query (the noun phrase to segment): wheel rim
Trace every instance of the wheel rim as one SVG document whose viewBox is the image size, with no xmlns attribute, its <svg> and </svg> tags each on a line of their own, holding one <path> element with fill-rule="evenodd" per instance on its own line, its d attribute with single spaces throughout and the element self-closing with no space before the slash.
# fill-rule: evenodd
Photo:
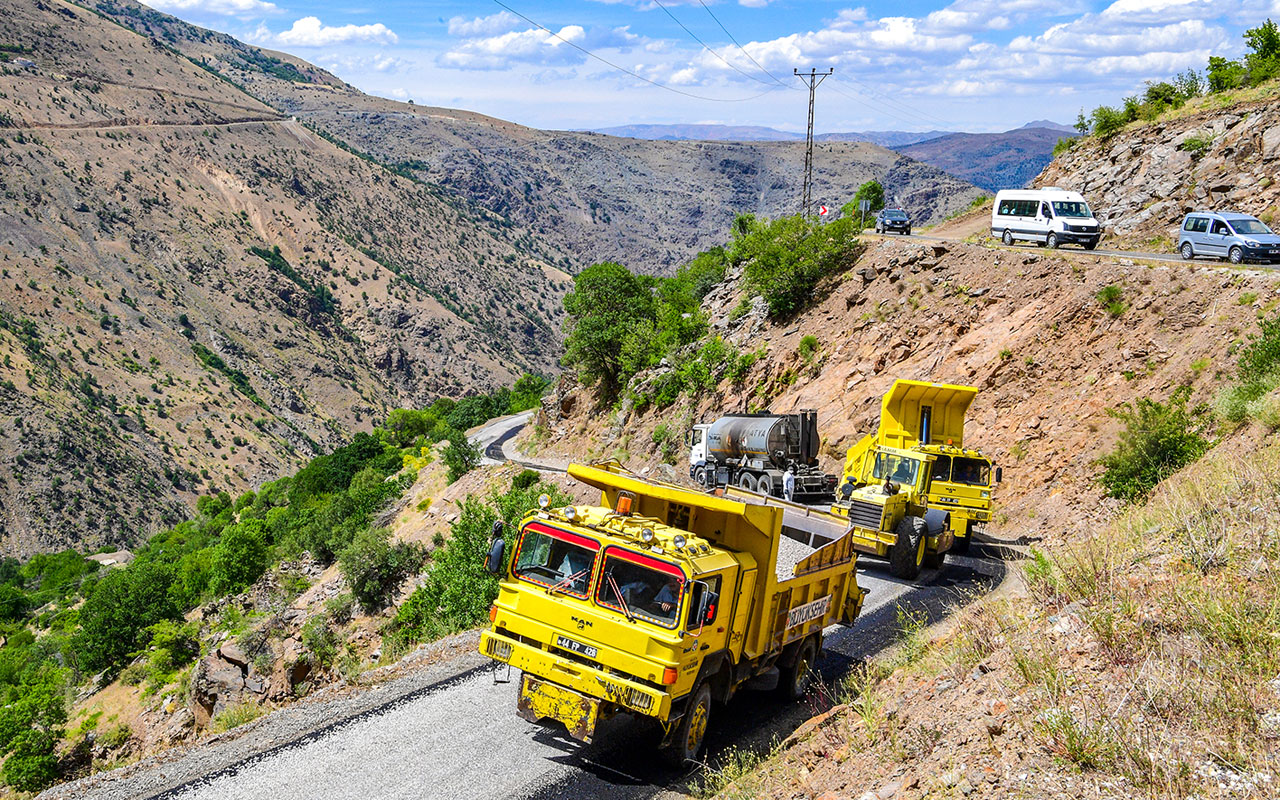
<svg viewBox="0 0 1280 800">
<path fill-rule="evenodd" d="M 1188 242 L 1182 246 L 1182 254 L 1185 259 L 1191 259 L 1193 255 L 1193 251 L 1191 246 Z"/>
<path fill-rule="evenodd" d="M 690 719 L 686 741 L 687 755 L 691 758 L 697 754 L 707 727 L 708 717 L 708 710 L 704 702 L 699 702 L 693 710 Z"/>
<path fill-rule="evenodd" d="M 917 548 L 916 559 L 916 564 L 919 565 L 923 563 L 924 555 L 926 548 L 926 537 L 922 535 Z"/>
<path fill-rule="evenodd" d="M 1241 251 L 1237 248 L 1231 250 L 1229 258 L 1232 263 L 1242 263 L 1242 255 Z"/>
<path fill-rule="evenodd" d="M 1055 235 L 1051 233 L 1047 239 L 1048 246 L 1051 248 L 1056 248 L 1057 244 L 1057 240 Z"/>
<path fill-rule="evenodd" d="M 1013 242 L 1011 232 L 1007 230 L 1003 234 L 1002 239 L 1005 245 L 1012 245 Z"/>
</svg>

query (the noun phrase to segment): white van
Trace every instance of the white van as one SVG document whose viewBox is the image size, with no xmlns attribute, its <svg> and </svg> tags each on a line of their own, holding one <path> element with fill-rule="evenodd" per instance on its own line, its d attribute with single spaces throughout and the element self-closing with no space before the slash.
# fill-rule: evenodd
<svg viewBox="0 0 1280 800">
<path fill-rule="evenodd" d="M 992 235 L 1001 239 L 1008 246 L 1019 240 L 1035 242 L 1053 248 L 1069 243 L 1079 244 L 1092 251 L 1097 245 L 1101 235 L 1101 228 L 1081 194 L 1053 187 L 1043 189 L 1003 190 L 998 192 L 993 205 L 991 229 Z"/>
</svg>

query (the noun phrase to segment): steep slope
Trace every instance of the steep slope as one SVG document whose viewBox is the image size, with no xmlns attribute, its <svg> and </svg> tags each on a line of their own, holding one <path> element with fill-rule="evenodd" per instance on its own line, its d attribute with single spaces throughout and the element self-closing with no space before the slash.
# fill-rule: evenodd
<svg viewBox="0 0 1280 800">
<path fill-rule="evenodd" d="M 896 148 L 902 154 L 939 168 L 990 191 L 1026 186 L 1051 161 L 1054 146 L 1065 134 L 1058 129 L 1025 127 L 1002 133 L 990 134 L 951 134 Z"/>
<path fill-rule="evenodd" d="M 1083 540 L 1115 504 L 1101 496 L 1096 459 L 1112 445 L 1119 424 L 1107 411 L 1138 396 L 1165 400 L 1181 382 L 1193 387 L 1192 403 L 1208 401 L 1231 372 L 1234 343 L 1258 329 L 1253 308 L 1273 305 L 1280 294 L 1280 278 L 1269 272 L 1139 266 L 1092 255 L 994 252 L 966 243 L 924 245 L 889 239 L 870 246 L 857 262 L 819 288 L 814 305 L 794 319 L 776 325 L 765 320 L 762 303 L 745 315 L 736 312 L 743 290 L 733 277 L 706 297 L 712 331 L 742 351 L 767 352 L 738 384 L 722 378 L 714 390 L 661 409 L 596 408 L 592 394 L 567 378 L 546 401 L 534 427 L 521 435 L 530 453 L 574 457 L 620 457 L 633 469 L 647 468 L 687 480 L 685 436 L 691 425 L 733 411 L 817 409 L 825 469 L 838 472 L 848 447 L 875 427 L 881 396 L 897 378 L 968 384 L 981 389 L 967 417 L 966 441 L 992 455 L 1004 467 L 993 534 Z M 1119 286 L 1125 308 L 1113 317 L 1095 297 L 1104 286 Z M 634 377 L 633 386 L 652 385 L 667 366 Z M 808 359 L 801 354 L 800 341 L 815 336 L 819 349 Z"/>
<path fill-rule="evenodd" d="M 568 277 L 537 262 L 499 219 L 345 151 L 166 47 L 63 0 L 3 1 L 0 42 L 24 45 L 35 67 L 6 66 L 0 76 L 0 157 L 5 165 L 0 203 L 0 408 L 0 546 L 6 554 L 136 540 L 180 516 L 194 492 L 248 488 L 369 425 L 388 408 L 507 382 L 522 370 L 555 368 L 560 291 Z"/>
<path fill-rule="evenodd" d="M 748 212 L 771 216 L 796 212 L 802 179 L 804 144 L 793 142 L 665 142 L 611 137 L 585 132 L 541 131 L 466 111 L 417 106 L 365 95 L 332 78 L 261 63 L 296 63 L 284 55 L 265 53 L 124 0 L 99 0 L 95 8 L 179 51 L 238 84 L 264 102 L 409 173 L 441 185 L 458 196 L 503 215 L 541 241 L 558 249 L 562 267 L 612 259 L 649 272 L 670 271 L 695 253 L 721 240 L 736 214 Z M 876 178 L 920 220 L 940 219 L 967 204 L 978 192 L 971 186 L 936 169 L 867 143 L 827 142 L 815 149 L 815 198 L 835 206 L 848 201 L 862 182 Z"/>
<path fill-rule="evenodd" d="M 1178 226 L 1186 212 L 1198 209 L 1238 210 L 1275 222 L 1280 211 L 1280 188 L 1276 181 L 1277 160 L 1280 156 L 1280 107 L 1273 90 L 1267 99 L 1223 106 L 1220 96 L 1197 101 L 1157 122 L 1134 124 L 1107 140 L 1089 137 L 1058 158 L 1034 182 L 1039 186 L 1055 185 L 1083 192 L 1117 245 L 1175 250 Z"/>
</svg>

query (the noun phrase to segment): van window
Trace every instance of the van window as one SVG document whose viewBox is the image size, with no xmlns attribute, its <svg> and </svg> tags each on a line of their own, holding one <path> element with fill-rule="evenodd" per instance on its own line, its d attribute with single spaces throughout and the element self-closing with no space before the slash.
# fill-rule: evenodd
<svg viewBox="0 0 1280 800">
<path fill-rule="evenodd" d="M 1202 217 L 1198 218 L 1195 218 L 1194 225 L 1194 232 L 1204 233 L 1208 231 L 1209 219 L 1207 218 Z"/>
<path fill-rule="evenodd" d="M 1216 234 L 1226 235 L 1230 232 L 1225 222 L 1214 220 L 1211 233 Z"/>
<path fill-rule="evenodd" d="M 1078 201 L 1054 201 L 1052 205 L 1053 210 L 1057 216 L 1063 217 L 1086 218 L 1090 218 L 1092 215 L 1086 203 Z"/>
<path fill-rule="evenodd" d="M 1048 203 L 1040 203 L 1040 216 L 1047 218 L 1049 218 L 1053 216 Z"/>
<path fill-rule="evenodd" d="M 1003 216 L 1035 216 L 1038 202 L 1035 200 L 1016 200 L 1011 199 L 1002 201 L 1001 202 L 998 209 L 998 215 Z"/>
</svg>

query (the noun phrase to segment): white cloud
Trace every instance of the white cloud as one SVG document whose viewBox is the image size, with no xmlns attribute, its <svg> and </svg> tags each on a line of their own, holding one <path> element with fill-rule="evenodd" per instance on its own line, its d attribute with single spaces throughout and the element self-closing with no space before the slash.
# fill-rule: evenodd
<svg viewBox="0 0 1280 800">
<path fill-rule="evenodd" d="M 510 31 L 495 35 L 468 38 L 440 56 L 436 62 L 442 66 L 459 69 L 488 70 L 505 69 L 516 63 L 527 63 L 553 67 L 580 63 L 587 58 L 577 47 L 588 50 L 615 49 L 625 51 L 634 45 L 643 44 L 643 40 L 624 27 L 609 29 L 586 29 L 578 25 L 568 25 L 553 34 L 538 28 L 519 31 Z M 458 29 L 472 29 L 470 22 Z"/>
<path fill-rule="evenodd" d="M 279 12 L 278 8 L 274 3 L 263 0 L 150 0 L 149 5 L 157 9 L 177 14 L 206 14 L 237 17 L 243 19 Z"/>
<path fill-rule="evenodd" d="M 490 36 L 509 32 L 523 26 L 524 22 L 517 16 L 505 10 L 489 16 L 470 19 L 460 16 L 455 16 L 448 21 L 448 33 L 453 36 L 466 37 Z"/>
<path fill-rule="evenodd" d="M 340 44 L 398 44 L 398 36 L 382 23 L 363 25 L 325 26 L 316 16 L 309 16 L 296 20 L 291 29 L 276 34 L 275 39 L 282 45 L 308 47 L 328 46 Z"/>
</svg>

